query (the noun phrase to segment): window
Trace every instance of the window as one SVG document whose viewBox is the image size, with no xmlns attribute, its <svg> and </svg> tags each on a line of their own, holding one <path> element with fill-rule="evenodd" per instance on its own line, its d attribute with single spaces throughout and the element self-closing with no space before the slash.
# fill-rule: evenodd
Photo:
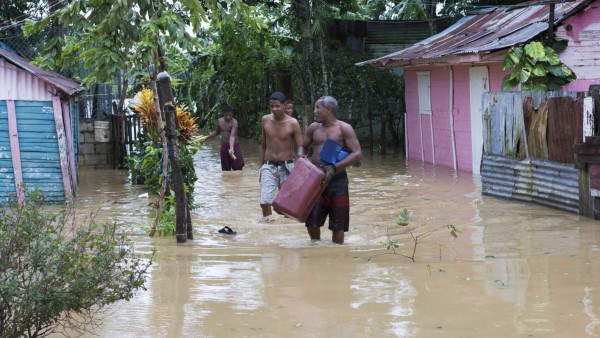
<svg viewBox="0 0 600 338">
<path fill-rule="evenodd" d="M 419 113 L 421 114 L 432 115 L 431 109 L 430 86 L 430 72 L 417 72 L 418 80 L 418 85 L 419 107 Z"/>
</svg>

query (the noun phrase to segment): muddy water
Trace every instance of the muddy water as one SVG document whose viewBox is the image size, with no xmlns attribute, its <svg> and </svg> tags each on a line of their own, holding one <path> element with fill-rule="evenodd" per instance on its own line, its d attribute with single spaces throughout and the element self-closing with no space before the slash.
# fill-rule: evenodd
<svg viewBox="0 0 600 338">
<path fill-rule="evenodd" d="M 158 250 L 147 281 L 147 291 L 141 291 L 131 301 L 116 304 L 97 331 L 100 337 L 590 337 L 600 336 L 600 223 L 568 213 L 537 206 L 511 202 L 481 195 L 479 179 L 466 174 L 392 158 L 364 159 L 362 167 L 349 169 L 351 202 L 351 227 L 342 246 L 331 244 L 329 231 L 325 230 L 321 242 L 311 243 L 302 224 L 280 216 L 262 222 L 258 196 L 258 144 L 246 143 L 242 145 L 247 164 L 243 172 L 220 172 L 217 143 L 200 150 L 195 159 L 198 176 L 195 199 L 199 207 L 192 212 L 195 240 L 178 246 L 173 238 L 150 238 L 145 235 L 150 199 L 143 197 L 144 187 L 130 186 L 124 171 L 98 170 L 81 172 L 77 211 L 83 215 L 98 210 L 97 220 L 117 222 L 132 237 L 140 254 Z M 401 208 L 412 210 L 413 214 L 409 227 L 399 229 L 393 224 Z M 388 235 L 400 244 L 395 254 L 381 245 Z M 412 256 L 415 245 L 411 235 L 417 236 L 426 233 L 431 234 L 416 245 L 415 263 L 404 256 Z M 218 234 L 217 230 L 226 225 L 237 231 L 235 236 Z M 456 239 L 444 227 L 453 224 L 460 232 Z"/>
</svg>

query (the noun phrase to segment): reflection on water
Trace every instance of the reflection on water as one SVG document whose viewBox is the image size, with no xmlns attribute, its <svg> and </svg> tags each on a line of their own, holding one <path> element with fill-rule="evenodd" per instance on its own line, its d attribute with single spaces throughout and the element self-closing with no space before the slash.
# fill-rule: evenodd
<svg viewBox="0 0 600 338">
<path fill-rule="evenodd" d="M 195 240 L 177 246 L 174 238 L 148 238 L 146 231 L 152 198 L 144 198 L 145 187 L 129 185 L 125 171 L 85 170 L 81 172 L 77 211 L 82 216 L 98 211 L 97 220 L 115 222 L 135 241 L 137 250 L 144 255 L 156 248 L 156 260 L 148 277 L 147 290 L 138 293 L 131 301 L 116 304 L 97 333 L 102 337 L 482 337 L 583 337 L 600 335 L 600 296 L 597 282 L 600 276 L 600 229 L 595 221 L 565 212 L 480 195 L 480 180 L 466 174 L 391 157 L 364 158 L 362 167 L 350 169 L 351 225 L 344 246 L 334 245 L 326 228 L 321 242 L 311 243 L 303 225 L 287 218 L 275 216 L 268 222 L 261 222 L 258 191 L 258 143 L 242 143 L 247 165 L 242 172 L 220 172 L 218 141 L 199 151 L 195 158 L 198 180 L 195 189 L 196 208 L 192 213 Z M 399 255 L 393 255 L 380 244 L 389 235 L 400 243 L 397 253 L 410 256 L 415 246 L 411 234 L 415 236 L 433 230 L 431 235 L 416 246 L 416 263 Z M 394 227 L 395 218 L 403 207 L 413 212 L 410 226 L 404 230 Z M 462 231 L 455 239 L 443 228 L 450 223 Z M 217 230 L 226 225 L 239 232 L 234 236 L 218 234 Z"/>
</svg>

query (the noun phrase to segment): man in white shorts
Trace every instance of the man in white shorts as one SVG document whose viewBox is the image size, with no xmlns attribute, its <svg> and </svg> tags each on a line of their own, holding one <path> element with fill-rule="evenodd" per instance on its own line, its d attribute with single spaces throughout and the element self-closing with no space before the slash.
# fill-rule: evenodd
<svg viewBox="0 0 600 338">
<path fill-rule="evenodd" d="M 296 119 L 286 114 L 285 95 L 280 92 L 274 92 L 270 98 L 270 111 L 271 113 L 262 117 L 262 139 L 259 158 L 261 164 L 259 180 L 260 182 L 260 202 L 263 218 L 272 215 L 272 204 L 275 198 L 277 191 L 285 181 L 293 168 L 294 149 L 298 149 L 301 144 L 302 138 L 300 126 Z M 291 144 L 295 146 L 292 149 Z"/>
</svg>

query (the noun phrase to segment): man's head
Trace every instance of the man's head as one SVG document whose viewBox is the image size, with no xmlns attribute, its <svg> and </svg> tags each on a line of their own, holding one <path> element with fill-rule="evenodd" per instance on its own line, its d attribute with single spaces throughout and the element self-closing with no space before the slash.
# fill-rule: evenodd
<svg viewBox="0 0 600 338">
<path fill-rule="evenodd" d="M 294 101 L 290 99 L 289 99 L 285 101 L 286 111 L 286 112 L 289 116 L 293 116 L 294 108 Z"/>
<path fill-rule="evenodd" d="M 279 116 L 282 114 L 286 114 L 286 108 L 285 104 L 286 98 L 284 94 L 280 92 L 275 92 L 271 94 L 269 103 L 270 105 L 270 110 L 275 116 Z"/>
<path fill-rule="evenodd" d="M 334 97 L 330 96 L 324 96 L 319 98 L 315 104 L 314 117 L 316 122 L 322 123 L 328 117 L 330 113 L 335 117 L 338 107 L 337 101 Z"/>
<path fill-rule="evenodd" d="M 225 106 L 223 109 L 223 114 L 224 120 L 228 122 L 232 120 L 233 118 L 233 111 L 232 107 L 228 106 Z"/>
</svg>

